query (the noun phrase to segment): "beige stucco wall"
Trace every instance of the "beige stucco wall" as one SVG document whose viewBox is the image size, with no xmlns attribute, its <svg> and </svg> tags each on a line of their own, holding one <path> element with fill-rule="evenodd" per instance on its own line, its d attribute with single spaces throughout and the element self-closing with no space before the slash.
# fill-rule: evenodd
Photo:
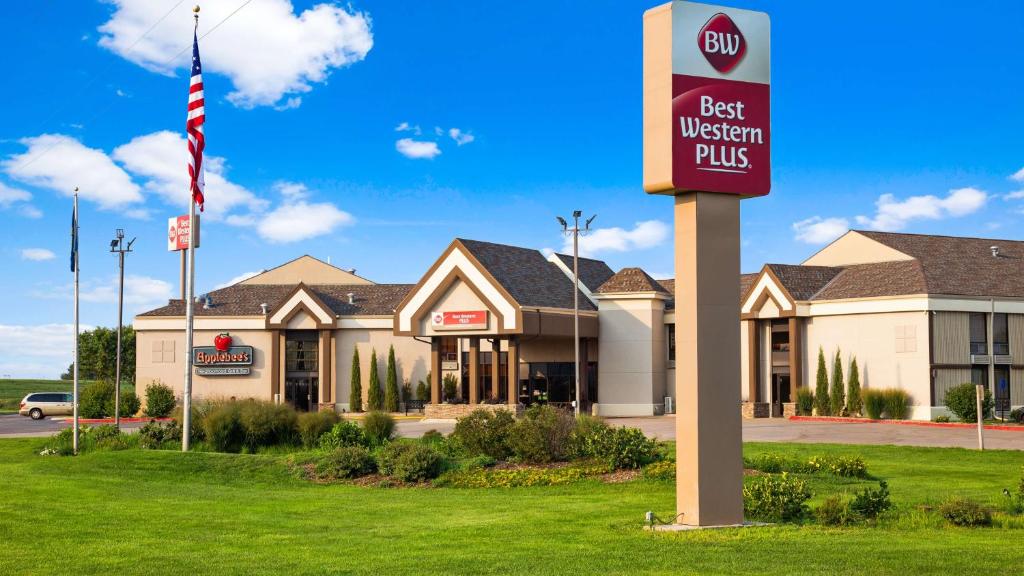
<svg viewBox="0 0 1024 576">
<path fill-rule="evenodd" d="M 252 398 L 271 401 L 270 353 L 272 348 L 271 331 L 240 331 L 231 331 L 234 345 L 246 345 L 254 347 L 254 357 L 250 376 L 193 376 L 193 399 L 198 400 L 206 398 Z M 157 380 L 171 387 L 180 401 L 183 392 L 185 349 L 185 336 L 182 330 L 142 330 L 136 332 L 136 391 L 144 402 L 146 386 Z M 171 342 L 174 350 L 173 362 L 155 362 L 154 343 Z M 214 337 L 221 331 L 209 330 L 196 330 L 194 334 L 194 346 L 212 346 Z"/>
<path fill-rule="evenodd" d="M 350 391 L 352 360 L 355 347 L 359 348 L 363 406 L 367 401 L 372 350 L 376 350 L 377 354 L 379 379 L 382 389 L 385 384 L 387 361 L 389 347 L 393 345 L 395 349 L 397 379 L 400 387 L 407 378 L 412 383 L 414 391 L 417 381 L 425 378 L 430 369 L 430 345 L 407 336 L 394 336 L 392 329 L 344 329 L 335 331 L 335 357 L 337 380 L 335 384 L 335 402 L 339 409 L 348 411 Z"/>
<path fill-rule="evenodd" d="M 814 384 L 819 346 L 823 349 L 828 360 L 840 349 L 844 364 L 844 374 L 848 375 L 850 358 L 856 355 L 862 388 L 900 388 L 911 394 L 912 416 L 916 419 L 931 419 L 930 370 L 928 351 L 928 319 L 926 311 L 889 313 L 811 317 L 806 320 L 805 343 L 804 382 Z M 907 343 L 909 331 L 913 332 L 913 345 Z M 827 361 L 828 368 L 831 374 L 831 361 Z M 900 344 L 898 334 L 904 335 Z"/>
<path fill-rule="evenodd" d="M 250 285 L 275 284 L 286 284 L 291 285 L 302 282 L 308 285 L 315 284 L 345 284 L 366 285 L 373 284 L 372 282 L 309 256 L 304 256 L 276 268 L 266 271 L 239 283 Z"/>
<path fill-rule="evenodd" d="M 443 312 L 468 311 L 488 310 L 487 306 L 476 294 L 469 285 L 459 279 L 455 281 L 419 321 L 418 333 L 426 336 L 437 335 L 444 336 L 463 335 L 492 334 L 498 331 L 497 319 L 492 313 L 488 312 L 488 323 L 486 328 L 467 330 L 436 330 L 432 329 L 431 312 Z"/>
<path fill-rule="evenodd" d="M 663 410 L 666 391 L 666 369 L 664 317 L 664 300 L 656 298 L 633 299 L 604 297 L 599 300 L 600 339 L 599 344 L 599 395 L 598 412 L 605 416 L 636 416 L 657 414 Z"/>
<path fill-rule="evenodd" d="M 803 265 L 826 266 L 844 266 L 858 264 L 912 259 L 910 256 L 884 245 L 858 233 L 850 231 L 803 262 Z"/>
</svg>

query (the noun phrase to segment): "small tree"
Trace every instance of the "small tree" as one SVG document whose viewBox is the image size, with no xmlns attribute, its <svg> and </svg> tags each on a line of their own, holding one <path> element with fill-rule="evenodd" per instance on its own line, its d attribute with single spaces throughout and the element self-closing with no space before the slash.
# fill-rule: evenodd
<svg viewBox="0 0 1024 576">
<path fill-rule="evenodd" d="M 847 410 L 851 416 L 860 415 L 862 410 L 861 388 L 859 378 L 859 370 L 855 356 L 851 361 L 847 395 Z"/>
<path fill-rule="evenodd" d="M 838 349 L 834 359 L 831 384 L 830 399 L 831 413 L 838 416 L 842 414 L 845 403 L 844 378 L 840 351 Z"/>
<path fill-rule="evenodd" d="M 383 397 L 379 378 L 376 351 L 372 349 L 370 371 L 368 386 L 369 386 L 368 393 L 367 409 L 370 411 L 380 411 L 383 406 Z"/>
<path fill-rule="evenodd" d="M 425 379 L 419 380 L 416 389 L 416 399 L 425 402 L 430 401 L 430 387 L 429 383 L 431 379 L 431 374 L 428 372 Z"/>
<path fill-rule="evenodd" d="M 351 372 L 350 387 L 349 410 L 352 412 L 362 412 L 362 395 L 360 362 L 358 350 L 358 346 L 354 346 Z"/>
<path fill-rule="evenodd" d="M 815 401 L 815 408 L 819 416 L 828 416 L 831 412 L 831 405 L 828 387 L 828 375 L 823 350 L 819 348 L 816 378 L 816 385 L 814 397 Z"/>
<path fill-rule="evenodd" d="M 384 411 L 389 412 L 397 412 L 399 407 L 399 400 L 400 394 L 397 382 L 396 365 L 393 345 L 389 349 L 387 363 L 385 385 Z"/>
</svg>

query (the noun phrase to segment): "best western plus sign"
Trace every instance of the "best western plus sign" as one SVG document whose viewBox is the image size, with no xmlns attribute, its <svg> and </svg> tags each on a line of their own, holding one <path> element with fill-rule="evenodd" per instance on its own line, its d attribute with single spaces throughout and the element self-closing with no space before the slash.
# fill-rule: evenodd
<svg viewBox="0 0 1024 576">
<path fill-rule="evenodd" d="M 748 196 L 764 196 L 770 191 L 770 106 L 769 19 L 766 13 L 675 1 L 671 6 L 670 30 L 663 31 L 671 46 L 670 62 L 666 55 L 663 65 L 645 68 L 645 188 L 648 192 L 673 194 L 682 191 L 720 192 Z M 654 49 L 651 38 L 645 38 L 645 52 Z"/>
</svg>

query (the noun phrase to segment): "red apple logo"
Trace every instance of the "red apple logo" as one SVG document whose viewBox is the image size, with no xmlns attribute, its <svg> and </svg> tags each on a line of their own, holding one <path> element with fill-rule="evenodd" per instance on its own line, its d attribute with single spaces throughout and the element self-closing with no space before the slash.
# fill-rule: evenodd
<svg viewBox="0 0 1024 576">
<path fill-rule="evenodd" d="M 717 13 L 703 26 L 698 35 L 698 47 L 711 65 L 719 72 L 725 74 L 732 70 L 745 55 L 746 45 L 745 38 L 731 18 L 723 13 Z"/>
<path fill-rule="evenodd" d="M 214 345 L 217 351 L 224 352 L 228 351 L 232 344 L 232 338 L 229 333 L 225 332 L 218 335 L 214 338 Z"/>
</svg>

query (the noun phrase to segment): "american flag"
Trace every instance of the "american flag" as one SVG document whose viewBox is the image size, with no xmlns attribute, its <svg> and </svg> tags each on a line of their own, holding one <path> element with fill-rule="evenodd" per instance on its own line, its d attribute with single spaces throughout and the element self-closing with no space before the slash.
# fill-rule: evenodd
<svg viewBox="0 0 1024 576">
<path fill-rule="evenodd" d="M 202 212 L 204 205 L 204 186 L 203 154 L 205 146 L 204 126 L 205 120 L 205 108 L 201 64 L 197 38 L 194 34 L 193 55 L 188 104 L 187 124 L 186 128 L 188 137 L 190 188 L 193 200 Z"/>
</svg>

